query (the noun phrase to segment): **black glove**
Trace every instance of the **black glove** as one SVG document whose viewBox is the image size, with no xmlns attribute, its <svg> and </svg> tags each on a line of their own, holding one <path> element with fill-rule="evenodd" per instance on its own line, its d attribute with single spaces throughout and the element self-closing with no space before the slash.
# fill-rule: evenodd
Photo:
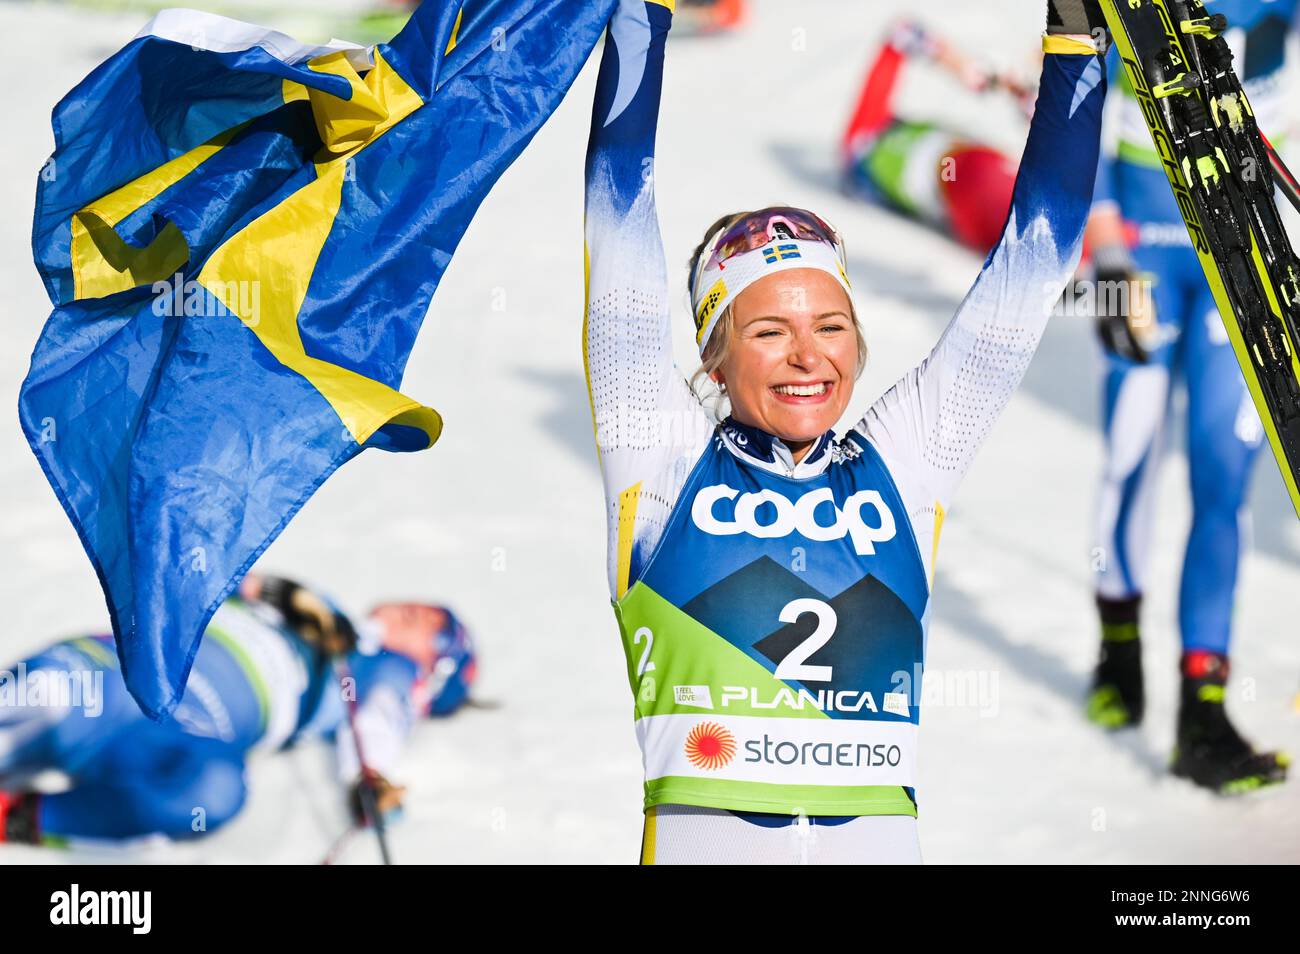
<svg viewBox="0 0 1300 954">
<path fill-rule="evenodd" d="M 1107 45 L 1109 40 L 1108 28 L 1098 0 L 1048 0 L 1047 19 L 1047 33 L 1053 34 L 1089 35 L 1099 39 L 1104 37 Z"/>
<path fill-rule="evenodd" d="M 257 598 L 278 610 L 290 628 L 306 643 L 327 656 L 343 655 L 356 649 L 358 636 L 349 619 L 316 594 L 295 582 L 281 577 L 267 576 L 261 578 L 261 591 Z"/>
<path fill-rule="evenodd" d="M 1125 248 L 1103 248 L 1094 251 L 1095 280 L 1094 310 L 1098 335 L 1105 349 L 1110 353 L 1140 364 L 1150 362 L 1151 345 L 1156 327 L 1154 309 L 1148 285 L 1136 271 Z"/>
</svg>

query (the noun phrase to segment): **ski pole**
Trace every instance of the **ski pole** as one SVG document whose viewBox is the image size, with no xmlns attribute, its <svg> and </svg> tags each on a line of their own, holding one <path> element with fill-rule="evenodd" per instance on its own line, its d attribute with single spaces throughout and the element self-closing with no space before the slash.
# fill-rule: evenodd
<svg viewBox="0 0 1300 954">
<path fill-rule="evenodd" d="M 1300 184 L 1282 160 L 1269 140 L 1261 133 L 1261 137 L 1264 142 L 1268 155 L 1274 179 L 1279 189 L 1283 193 L 1294 208 L 1300 213 Z"/>
<path fill-rule="evenodd" d="M 358 792 L 364 815 L 371 823 L 376 833 L 383 864 L 387 866 L 392 864 L 386 836 L 386 827 L 371 780 L 372 774 L 366 761 L 360 734 L 357 727 L 357 717 L 358 705 L 355 691 L 350 694 L 344 691 L 348 723 L 356 750 L 361 776 Z M 339 678 L 340 686 L 346 688 L 346 680 L 352 676 L 344 658 L 336 659 L 336 672 Z M 354 679 L 352 684 L 354 691 L 356 684 Z"/>
<path fill-rule="evenodd" d="M 351 825 L 340 834 L 331 844 L 320 864 L 324 866 L 333 865 L 342 854 L 344 850 L 350 842 L 357 829 L 356 825 Z"/>
</svg>

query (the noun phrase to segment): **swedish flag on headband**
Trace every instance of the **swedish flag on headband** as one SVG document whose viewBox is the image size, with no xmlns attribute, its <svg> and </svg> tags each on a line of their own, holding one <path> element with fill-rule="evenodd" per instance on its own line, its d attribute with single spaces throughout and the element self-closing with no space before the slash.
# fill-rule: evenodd
<svg viewBox="0 0 1300 954">
<path fill-rule="evenodd" d="M 55 153 L 40 175 L 33 232 L 34 256 L 55 308 L 37 344 L 19 402 L 23 431 L 75 526 L 105 589 L 127 686 L 146 712 L 160 719 L 176 706 L 207 620 L 255 560 L 330 473 L 368 446 L 407 452 L 432 445 L 443 426 L 437 412 L 398 392 L 407 358 L 438 281 L 479 202 L 563 97 L 608 20 L 615 0 L 426 0 L 394 40 L 367 50 L 338 43 L 312 47 L 252 25 L 186 10 L 166 10 L 65 97 L 54 110 Z"/>
<path fill-rule="evenodd" d="M 793 258 L 800 258 L 801 255 L 796 244 L 779 244 L 781 245 L 769 246 L 762 249 L 765 263 L 772 264 L 782 260 Z"/>
</svg>

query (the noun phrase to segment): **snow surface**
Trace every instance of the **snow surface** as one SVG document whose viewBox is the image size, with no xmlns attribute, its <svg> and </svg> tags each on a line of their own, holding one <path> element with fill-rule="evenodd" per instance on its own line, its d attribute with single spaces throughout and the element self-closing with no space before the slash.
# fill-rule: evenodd
<svg viewBox="0 0 1300 954">
<path fill-rule="evenodd" d="M 641 782 L 621 648 L 605 591 L 601 495 L 582 371 L 582 165 L 597 57 L 593 57 L 564 104 L 486 201 L 447 272 L 409 366 L 403 391 L 440 409 L 448 422 L 440 443 L 421 455 L 366 454 L 332 477 L 267 554 L 261 565 L 316 582 L 356 611 L 390 595 L 444 599 L 463 613 L 483 648 L 479 699 L 495 703 L 418 729 L 399 777 L 410 789 L 405 819 L 391 831 L 397 862 L 633 862 L 639 849 Z M 1099 465 L 1097 349 L 1085 318 L 1054 318 L 1024 385 L 980 455 L 944 526 L 928 661 L 932 672 L 979 680 L 997 693 L 973 705 L 928 705 L 922 733 L 920 797 L 923 852 L 928 862 L 1294 862 L 1300 859 L 1300 785 L 1234 801 L 1213 797 L 1166 775 L 1176 697 L 1176 589 L 1189 513 L 1181 430 L 1163 472 L 1145 627 L 1150 709 L 1143 729 L 1108 738 L 1080 716 L 1097 637 L 1090 586 L 1091 508 Z M 844 233 L 872 359 L 850 409 L 853 418 L 930 348 L 981 264 L 937 232 L 841 196 L 836 190 L 833 147 L 869 54 L 890 15 L 915 10 L 914 2 L 766 1 L 737 35 L 671 41 L 657 165 L 660 210 L 671 275 L 681 278 L 679 361 L 693 368 L 684 265 L 703 228 L 723 211 L 786 202 L 822 210 Z M 74 83 L 139 29 L 148 14 L 5 4 L 0 9 L 9 73 L 22 87 L 8 102 L 5 147 L 0 152 L 0 265 L 7 315 L 0 374 L 14 396 L 49 306 L 31 262 L 28 225 L 36 173 L 52 148 L 48 111 Z M 103 629 L 107 621 L 94 575 L 10 413 L 3 441 L 0 600 L 11 616 L 0 637 L 0 662 L 13 662 L 57 637 Z M 1230 707 L 1245 732 L 1261 743 L 1300 751 L 1300 717 L 1290 708 L 1300 669 L 1291 604 L 1297 591 L 1300 530 L 1270 458 L 1261 458 L 1254 489 L 1255 542 L 1240 583 Z M 0 863 L 88 861 L 319 862 L 344 824 L 324 745 L 254 760 L 249 807 L 235 823 L 199 842 L 55 851 L 0 847 Z M 1037 0 L 952 1 L 930 19 L 994 62 L 1031 70 L 1042 14 Z M 944 78 L 916 69 L 907 76 L 902 111 L 946 121 L 1014 151 L 1025 127 L 1012 104 L 973 97 Z M 340 853 L 344 862 L 374 863 L 373 839 L 358 835 Z M 290 12 L 261 22 L 318 43 Z"/>
</svg>

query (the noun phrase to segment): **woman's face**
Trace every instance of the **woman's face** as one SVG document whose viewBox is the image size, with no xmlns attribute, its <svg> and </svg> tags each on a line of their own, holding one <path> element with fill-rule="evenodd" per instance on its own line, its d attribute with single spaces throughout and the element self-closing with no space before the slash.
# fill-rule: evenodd
<svg viewBox="0 0 1300 954">
<path fill-rule="evenodd" d="M 781 439 L 799 453 L 833 426 L 845 410 L 853 388 L 859 355 L 848 295 L 833 277 L 818 269 L 790 269 L 762 278 L 745 289 L 733 302 L 733 324 L 729 355 L 712 377 L 717 383 L 725 385 L 733 416 L 742 423 L 762 429 Z"/>
</svg>

